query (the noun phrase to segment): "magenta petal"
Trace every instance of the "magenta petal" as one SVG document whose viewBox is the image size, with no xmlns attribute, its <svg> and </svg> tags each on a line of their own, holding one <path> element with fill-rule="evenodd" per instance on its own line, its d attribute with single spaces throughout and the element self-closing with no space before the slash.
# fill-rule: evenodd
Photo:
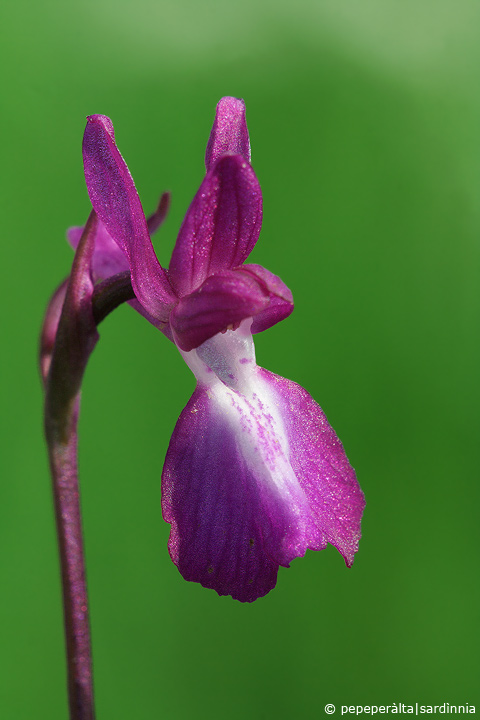
<svg viewBox="0 0 480 720">
<path fill-rule="evenodd" d="M 341 444 L 320 408 L 302 387 L 256 366 L 249 321 L 244 321 L 237 330 L 217 335 L 194 351 L 181 353 L 198 380 L 197 390 L 178 420 L 167 454 L 162 479 L 162 504 L 165 520 L 172 524 L 169 545 L 171 556 L 184 577 L 243 601 L 250 601 L 266 593 L 275 583 L 275 565 L 288 566 L 293 559 L 305 555 L 306 549 L 321 550 L 331 543 L 340 550 L 348 566 L 352 564 L 360 536 L 360 522 L 364 504 L 363 495 Z"/>
<path fill-rule="evenodd" d="M 317 540 L 307 546 L 315 550 L 320 549 L 328 542 L 336 547 L 344 558 L 348 567 L 352 565 L 361 535 L 360 523 L 365 504 L 364 496 L 341 443 L 322 410 L 305 389 L 293 382 L 259 367 L 260 374 L 270 385 L 275 403 L 282 415 L 291 450 L 290 461 L 296 477 L 307 499 Z"/>
<path fill-rule="evenodd" d="M 265 330 L 289 316 L 294 309 L 293 298 L 291 291 L 283 282 L 280 277 L 275 275 L 265 268 L 259 265 L 253 264 L 242 265 L 241 270 L 255 278 L 270 298 L 269 304 L 254 317 L 251 332 L 254 334 Z"/>
<path fill-rule="evenodd" d="M 267 554 L 262 536 L 272 534 L 262 511 L 257 485 L 241 456 L 226 422 L 214 412 L 205 389 L 197 389 L 179 419 L 171 440 L 162 475 L 162 508 L 164 520 L 172 524 L 168 548 L 171 556 L 185 580 L 200 582 L 205 587 L 214 589 L 221 595 L 231 595 L 237 600 L 250 602 L 268 593 L 276 584 L 278 563 Z"/>
<path fill-rule="evenodd" d="M 168 311 L 175 301 L 167 276 L 157 259 L 151 242 L 143 210 L 134 183 L 126 165 L 115 144 L 113 126 L 109 118 L 99 115 L 88 116 L 83 145 L 85 176 L 90 199 L 94 208 L 110 235 L 125 253 L 129 261 L 132 278 L 132 285 L 139 301 L 150 314 L 163 321 L 168 320 Z"/>
<path fill-rule="evenodd" d="M 241 270 L 227 271 L 208 277 L 198 289 L 180 300 L 172 312 L 170 321 L 178 346 L 185 351 L 190 351 L 229 326 L 235 327 L 244 319 L 255 315 L 265 309 L 270 301 L 268 295 L 255 278 Z"/>
<path fill-rule="evenodd" d="M 250 144 L 245 115 L 245 104 L 243 100 L 231 97 L 223 97 L 217 105 L 215 121 L 208 141 L 205 159 L 205 164 L 208 171 L 220 156 L 227 153 L 241 155 L 250 164 Z"/>
<path fill-rule="evenodd" d="M 179 297 L 185 296 L 200 286 L 209 275 L 241 265 L 251 252 L 259 236 L 262 218 L 262 200 L 260 186 L 253 170 L 241 156 L 222 156 L 206 175 L 184 219 L 172 256 L 169 273 L 173 288 Z"/>
</svg>

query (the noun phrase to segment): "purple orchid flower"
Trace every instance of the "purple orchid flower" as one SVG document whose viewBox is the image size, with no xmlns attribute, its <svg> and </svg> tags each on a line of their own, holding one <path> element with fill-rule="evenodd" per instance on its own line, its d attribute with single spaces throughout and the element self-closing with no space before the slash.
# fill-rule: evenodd
<svg viewBox="0 0 480 720">
<path fill-rule="evenodd" d="M 183 221 L 168 271 L 159 264 L 151 243 L 149 228 L 130 173 L 116 146 L 112 122 L 105 116 L 95 115 L 88 118 L 83 147 L 86 182 L 90 198 L 99 220 L 91 269 L 97 280 L 129 268 L 136 299 L 132 304 L 174 342 L 198 381 L 195 392 L 177 422 L 168 450 L 162 476 L 162 507 L 164 519 L 171 524 L 169 552 L 184 578 L 242 601 L 254 601 L 275 587 L 278 568 L 305 554 L 306 549 L 320 550 L 332 543 L 351 567 L 358 545 L 364 497 L 342 446 L 319 406 L 301 386 L 256 366 L 252 333 L 263 331 L 288 316 L 293 309 L 292 293 L 278 277 L 259 265 L 244 264 L 258 239 L 263 216 L 260 185 L 250 164 L 250 146 L 243 101 L 232 98 L 221 99 L 205 156 L 207 173 Z M 71 229 L 69 237 L 73 245 L 78 240 L 79 229 Z"/>
</svg>

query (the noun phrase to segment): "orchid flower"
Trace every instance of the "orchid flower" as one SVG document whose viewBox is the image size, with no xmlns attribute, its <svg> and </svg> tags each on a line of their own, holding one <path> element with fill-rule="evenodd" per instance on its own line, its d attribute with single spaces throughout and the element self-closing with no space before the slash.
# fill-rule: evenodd
<svg viewBox="0 0 480 720">
<path fill-rule="evenodd" d="M 171 524 L 169 552 L 184 578 L 242 601 L 253 601 L 275 587 L 278 569 L 306 552 L 334 545 L 351 567 L 358 545 L 364 497 L 342 446 L 318 404 L 298 385 L 256 365 L 252 334 L 262 331 L 287 317 L 293 309 L 292 294 L 279 277 L 259 265 L 245 263 L 259 236 L 262 218 L 262 198 L 259 183 L 250 163 L 250 146 L 243 101 L 225 97 L 219 102 L 206 153 L 206 175 L 188 210 L 179 233 L 168 270 L 160 265 L 151 242 L 149 228 L 131 175 L 115 143 L 113 125 L 105 115 L 89 116 L 83 146 L 86 184 L 98 221 L 91 271 L 97 280 L 129 269 L 136 299 L 131 303 L 177 346 L 181 355 L 196 377 L 196 388 L 173 431 L 162 474 L 162 507 L 164 519 Z M 81 230 L 72 228 L 68 237 L 75 246 Z"/>
</svg>

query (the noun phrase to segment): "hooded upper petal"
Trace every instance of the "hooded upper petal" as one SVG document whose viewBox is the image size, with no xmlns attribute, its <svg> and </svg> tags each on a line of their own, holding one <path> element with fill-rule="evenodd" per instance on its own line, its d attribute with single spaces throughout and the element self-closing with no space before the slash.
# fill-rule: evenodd
<svg viewBox="0 0 480 720">
<path fill-rule="evenodd" d="M 126 165 L 115 144 L 113 126 L 108 117 L 100 115 L 88 116 L 83 145 L 83 152 L 86 183 L 92 205 L 109 234 L 124 252 L 128 258 L 132 279 L 132 285 L 139 301 L 150 314 L 162 321 L 168 321 L 169 311 L 176 300 L 165 271 L 157 260 L 151 241 L 141 203 L 131 176 Z"/>
<path fill-rule="evenodd" d="M 293 308 L 291 293 L 279 278 L 257 264 L 240 267 L 255 245 L 260 231 L 262 214 L 261 192 L 255 173 L 247 161 L 250 156 L 244 101 L 224 97 L 218 104 L 216 118 L 208 144 L 206 159 L 208 172 L 185 217 L 173 253 L 168 275 L 157 261 L 148 233 L 162 222 L 168 207 L 169 195 L 164 193 L 157 211 L 147 224 L 132 178 L 115 144 L 113 126 L 107 116 L 89 116 L 83 144 L 85 175 L 90 196 L 100 218 L 92 267 L 95 277 L 102 278 L 129 269 L 138 301 L 131 302 L 151 322 L 171 336 L 170 323 L 174 324 L 179 345 L 184 349 L 192 349 L 229 325 L 235 325 L 246 317 L 254 316 L 253 332 L 260 332 L 288 316 Z M 77 244 L 81 228 L 71 228 L 68 235 L 72 245 Z M 232 283 L 233 276 L 227 277 L 230 270 L 245 273 Z M 255 280 L 255 285 L 249 282 L 248 275 Z M 239 151 L 240 155 L 224 154 Z"/>
<path fill-rule="evenodd" d="M 288 316 L 293 310 L 292 294 L 280 278 L 259 265 L 243 265 L 233 270 L 227 270 L 208 277 L 201 286 L 188 295 L 182 298 L 172 312 L 170 318 L 171 327 L 175 335 L 177 345 L 184 351 L 189 351 L 197 347 L 218 333 L 230 328 L 235 328 L 246 318 L 253 317 L 252 332 L 258 332 L 267 328 Z"/>
<path fill-rule="evenodd" d="M 181 353 L 198 378 L 197 390 L 178 421 L 166 458 L 162 479 L 162 504 L 165 520 L 172 524 L 169 547 L 173 559 L 184 577 L 243 601 L 252 601 L 274 587 L 277 568 L 304 554 L 307 548 L 318 550 L 330 543 L 335 544 L 350 565 L 360 537 L 360 520 L 364 504 L 363 496 L 341 444 L 319 407 L 303 388 L 256 367 L 248 320 L 239 329 L 217 336 L 190 353 Z"/>
<path fill-rule="evenodd" d="M 235 271 L 227 271 L 208 277 L 198 289 L 181 299 L 170 315 L 170 322 L 177 344 L 183 351 L 189 351 L 197 347 L 218 333 L 224 331 L 230 326 L 237 327 L 243 319 L 256 315 L 268 307 L 270 300 L 268 292 L 250 275 L 239 269 Z"/>
<path fill-rule="evenodd" d="M 206 175 L 186 214 L 173 252 L 169 269 L 169 275 L 172 286 L 179 297 L 185 296 L 200 286 L 209 275 L 241 265 L 246 259 L 257 242 L 261 227 L 262 215 L 262 198 L 259 183 L 251 166 L 239 155 L 228 155 L 220 157 Z"/>
<path fill-rule="evenodd" d="M 218 158 L 225 154 L 240 154 L 249 164 L 251 160 L 250 144 L 245 115 L 245 104 L 243 100 L 232 97 L 223 97 L 217 105 L 215 119 L 206 150 L 205 163 L 207 171 L 212 167 Z"/>
</svg>

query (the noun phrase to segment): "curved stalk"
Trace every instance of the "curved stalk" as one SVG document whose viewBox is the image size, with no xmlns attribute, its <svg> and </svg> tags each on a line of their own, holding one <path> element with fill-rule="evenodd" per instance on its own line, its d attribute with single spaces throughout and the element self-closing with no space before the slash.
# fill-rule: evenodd
<svg viewBox="0 0 480 720">
<path fill-rule="evenodd" d="M 70 720 L 94 720 L 93 678 L 87 590 L 82 530 L 77 457 L 77 428 L 79 412 L 81 382 L 90 355 L 98 339 L 96 326 L 119 304 L 134 297 L 128 273 L 123 273 L 108 280 L 94 288 L 90 270 L 97 219 L 93 211 L 86 225 L 76 253 L 70 278 L 58 288 L 48 307 L 42 331 L 40 361 L 45 388 L 45 429 L 51 469 L 62 582 L 67 662 Z"/>
</svg>

